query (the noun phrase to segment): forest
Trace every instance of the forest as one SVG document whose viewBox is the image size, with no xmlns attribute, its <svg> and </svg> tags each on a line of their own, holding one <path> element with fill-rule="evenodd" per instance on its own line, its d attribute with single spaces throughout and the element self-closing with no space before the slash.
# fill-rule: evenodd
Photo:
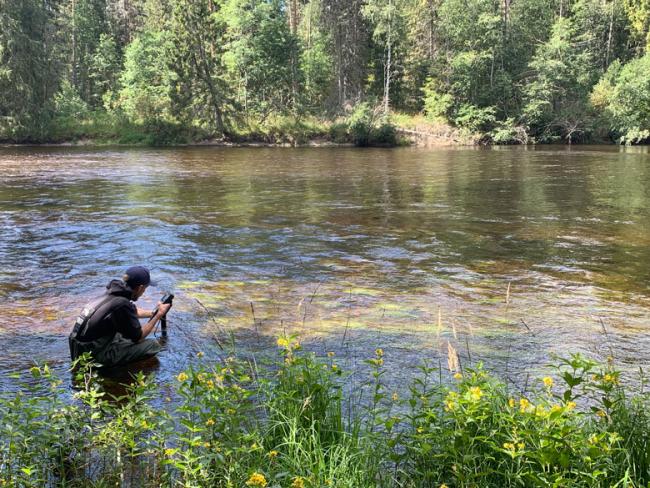
<svg viewBox="0 0 650 488">
<path fill-rule="evenodd" d="M 395 128 L 418 119 L 427 127 L 446 126 L 479 137 L 475 140 L 493 144 L 611 142 L 630 144 L 649 142 L 650 131 L 650 1 L 644 0 L 0 0 L 0 142 L 55 142 L 87 138 L 125 143 L 171 144 L 212 138 L 241 139 L 272 138 L 277 141 L 293 131 L 308 137 L 322 133 L 334 141 L 349 139 L 363 146 L 371 140 L 390 142 L 395 139 Z"/>
</svg>

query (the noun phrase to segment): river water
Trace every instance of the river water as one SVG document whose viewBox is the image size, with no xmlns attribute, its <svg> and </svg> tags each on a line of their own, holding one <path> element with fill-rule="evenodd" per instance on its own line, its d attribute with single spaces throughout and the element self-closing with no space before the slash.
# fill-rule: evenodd
<svg viewBox="0 0 650 488">
<path fill-rule="evenodd" d="M 650 351 L 650 155 L 646 148 L 540 146 L 490 149 L 217 148 L 135 149 L 130 148 L 0 147 L 0 387 L 10 386 L 9 373 L 45 360 L 62 374 L 68 367 L 67 335 L 81 306 L 133 263 L 148 265 L 159 285 L 150 288 L 138 305 L 150 308 L 166 289 L 176 293 L 165 350 L 151 369 L 164 384 L 202 350 L 209 359 L 224 356 L 219 346 L 234 337 L 239 353 L 259 357 L 272 350 L 279 332 L 298 333 L 306 349 L 322 354 L 334 350 L 342 367 L 357 372 L 376 347 L 383 347 L 391 381 L 403 384 L 422 360 L 445 365 L 449 346 L 456 348 L 464 366 L 481 361 L 520 385 L 525 374 L 544 368 L 554 354 L 613 355 L 621 368 L 632 371 L 648 363 Z"/>
</svg>

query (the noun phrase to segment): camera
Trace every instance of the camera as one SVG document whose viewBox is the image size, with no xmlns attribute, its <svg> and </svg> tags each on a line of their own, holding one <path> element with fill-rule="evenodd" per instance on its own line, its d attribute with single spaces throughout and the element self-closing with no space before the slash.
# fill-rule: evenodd
<svg viewBox="0 0 650 488">
<path fill-rule="evenodd" d="M 174 296 L 172 293 L 167 293 L 159 300 L 163 304 L 172 304 Z M 164 332 L 167 326 L 166 315 L 161 318 L 161 328 Z M 153 312 L 152 315 L 153 316 L 158 312 L 158 308 L 156 307 Z"/>
</svg>

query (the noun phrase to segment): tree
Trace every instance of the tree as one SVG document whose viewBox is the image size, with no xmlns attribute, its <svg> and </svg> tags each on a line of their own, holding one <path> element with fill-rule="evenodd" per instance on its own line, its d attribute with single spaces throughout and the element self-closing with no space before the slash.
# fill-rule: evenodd
<svg viewBox="0 0 650 488">
<path fill-rule="evenodd" d="M 322 0 L 321 9 L 322 28 L 331 41 L 330 51 L 333 53 L 336 84 L 333 93 L 334 105 L 339 108 L 344 108 L 349 104 L 359 103 L 363 95 L 366 74 L 368 46 L 368 31 L 361 10 L 364 0 Z"/>
<path fill-rule="evenodd" d="M 69 20 L 70 43 L 69 50 L 71 70 L 71 79 L 73 85 L 84 101 L 93 106 L 100 106 L 102 97 L 95 91 L 94 84 L 95 79 L 91 75 L 91 66 L 93 57 L 100 42 L 101 35 L 108 33 L 108 26 L 106 18 L 106 0 L 69 0 L 68 9 L 70 15 Z"/>
<path fill-rule="evenodd" d="M 90 60 L 89 67 L 89 78 L 91 79 L 93 87 L 92 98 L 93 105 L 99 106 L 102 101 L 104 105 L 107 109 L 111 109 L 114 103 L 118 88 L 118 80 L 120 75 L 122 62 L 117 45 L 113 37 L 107 34 L 101 34 L 98 45 Z"/>
<path fill-rule="evenodd" d="M 58 23 L 58 5 L 55 1 L 35 0 L 25 0 L 18 2 L 10 0 L 0 0 L 0 138 L 41 140 L 45 135 L 45 130 L 52 113 L 52 102 L 54 94 L 58 91 L 62 64 Z"/>
<path fill-rule="evenodd" d="M 624 7 L 628 18 L 630 29 L 637 46 L 637 52 L 641 53 L 650 51 L 650 0 L 624 0 Z"/>
<path fill-rule="evenodd" d="M 560 16 L 553 26 L 551 38 L 539 48 L 529 64 L 530 74 L 527 80 L 528 84 L 524 90 L 525 104 L 523 111 L 524 120 L 533 130 L 534 134 L 542 141 L 552 140 L 556 131 L 570 144 L 577 135 L 586 133 L 589 116 L 587 112 L 587 97 L 591 87 L 589 73 L 590 61 L 589 56 L 582 53 L 576 48 L 574 27 L 570 19 Z"/>
<path fill-rule="evenodd" d="M 188 124 L 198 122 L 219 133 L 223 133 L 226 128 L 226 118 L 232 103 L 228 95 L 230 91 L 226 79 L 226 70 L 223 59 L 226 42 L 226 24 L 220 12 L 223 6 L 222 0 L 172 0 L 172 11 L 171 26 L 174 57 L 172 67 L 178 76 L 178 96 L 174 97 L 177 111 Z"/>
<path fill-rule="evenodd" d="M 172 91 L 175 86 L 176 75 L 168 66 L 169 54 L 173 48 L 171 34 L 164 32 L 150 32 L 141 34 L 126 48 L 124 70 L 120 79 L 121 88 L 117 103 L 119 108 L 133 121 L 139 123 L 174 119 L 172 107 Z"/>
<path fill-rule="evenodd" d="M 383 70 L 383 105 L 385 116 L 389 113 L 391 83 L 396 62 L 394 58 L 395 49 L 397 44 L 402 41 L 405 27 L 400 0 L 368 0 L 366 4 L 363 8 L 363 13 L 370 21 L 373 27 L 373 40 L 383 46 L 384 51 Z"/>
<path fill-rule="evenodd" d="M 628 144 L 642 142 L 650 139 L 650 53 L 646 53 L 643 57 L 631 61 L 623 66 L 619 62 L 614 63 L 592 92 L 591 99 L 592 103 L 612 120 L 615 130 L 621 141 Z"/>
<path fill-rule="evenodd" d="M 262 2 L 251 0 L 228 0 L 220 12 L 227 27 L 225 38 L 227 42 L 224 58 L 240 94 L 240 98 L 246 112 L 252 111 L 264 117 L 272 111 L 281 112 L 295 105 L 296 90 L 299 75 L 296 64 L 298 57 L 298 45 L 296 36 L 291 32 L 291 27 L 286 18 L 283 5 L 277 0 Z"/>
<path fill-rule="evenodd" d="M 301 44 L 300 71 L 303 78 L 303 85 L 300 100 L 301 105 L 311 111 L 317 113 L 325 109 L 326 101 L 334 81 L 334 61 L 331 50 L 332 41 L 327 32 L 321 29 L 322 19 L 321 0 L 312 0 L 304 7 L 298 32 L 299 40 Z"/>
</svg>

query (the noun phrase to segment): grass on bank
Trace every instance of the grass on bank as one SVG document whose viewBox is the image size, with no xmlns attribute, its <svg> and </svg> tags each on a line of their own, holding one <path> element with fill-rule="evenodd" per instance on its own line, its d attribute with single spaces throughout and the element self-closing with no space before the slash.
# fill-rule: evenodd
<svg viewBox="0 0 650 488">
<path fill-rule="evenodd" d="M 397 146 L 407 142 L 398 136 L 396 125 L 390 120 L 381 116 L 379 111 L 368 104 L 360 104 L 348 116 L 330 119 L 316 117 L 272 114 L 262 120 L 244 119 L 232 123 L 223 134 L 215 134 L 199 127 L 161 119 L 138 123 L 117 112 L 96 111 L 64 116 L 56 116 L 39 128 L 5 134 L 0 131 L 0 141 L 23 143 L 114 144 L 144 146 L 167 146 L 202 143 L 287 145 L 294 146 L 312 144 L 348 144 L 360 146 Z"/>
<path fill-rule="evenodd" d="M 32 487 L 49 486 L 86 487 L 120 486 L 291 487 L 529 487 L 536 486 L 607 487 L 646 487 L 650 482 L 650 397 L 645 392 L 630 396 L 621 385 L 621 378 L 611 361 L 601 365 L 579 355 L 559 360 L 554 377 L 541 378 L 533 391 L 515 392 L 481 368 L 457 372 L 445 381 L 446 372 L 424 366 L 414 376 L 406 395 L 388 390 L 383 378 L 390 364 L 380 348 L 365 361 L 370 372 L 361 401 L 344 387 L 348 377 L 340 368 L 333 353 L 321 358 L 302 353 L 296 337 L 278 338 L 279 359 L 262 370 L 236 357 L 213 363 L 199 357 L 192 366 L 178 374 L 173 386 L 158 389 L 142 374 L 136 375 L 127 396 L 113 400 L 103 391 L 90 363 L 76 372 L 74 399 L 66 398 L 67 388 L 44 366 L 31 368 L 32 383 L 15 393 L 0 394 L 0 486 Z M 168 401 L 175 398 L 166 408 L 155 407 L 154 399 Z"/>
</svg>

